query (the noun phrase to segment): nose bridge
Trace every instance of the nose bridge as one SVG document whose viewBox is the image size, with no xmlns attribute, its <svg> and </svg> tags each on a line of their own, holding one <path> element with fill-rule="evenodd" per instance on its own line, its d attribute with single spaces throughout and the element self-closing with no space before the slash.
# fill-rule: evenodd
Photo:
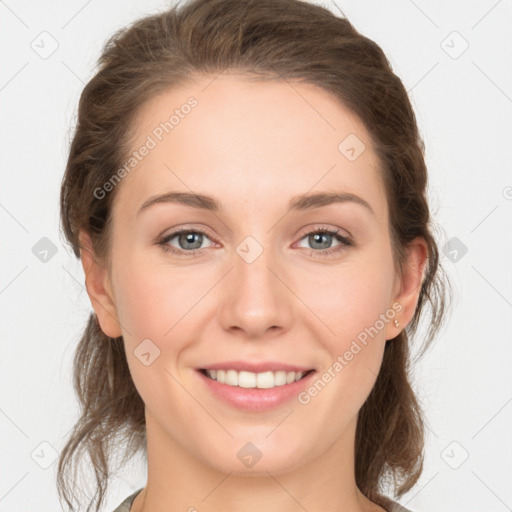
<svg viewBox="0 0 512 512">
<path fill-rule="evenodd" d="M 261 308 L 265 306 L 270 307 L 275 298 L 275 294 L 278 293 L 276 279 L 274 274 L 276 265 L 273 251 L 269 244 L 270 236 L 260 242 L 254 236 L 249 235 L 240 242 L 236 248 L 237 258 L 235 258 L 234 268 L 237 289 L 243 294 L 247 291 L 247 297 L 252 297 L 255 302 L 264 299 L 265 303 L 257 306 Z"/>
<path fill-rule="evenodd" d="M 263 245 L 264 241 L 261 242 L 254 237 L 250 235 L 241 241 L 235 249 L 232 272 L 229 273 L 230 281 L 227 294 L 223 298 L 223 317 L 224 327 L 228 328 L 236 326 L 244 330 L 251 337 L 262 336 L 267 329 L 274 326 L 285 327 L 290 317 L 289 310 L 289 299 L 286 295 L 286 287 L 276 275 L 280 273 L 280 266 L 271 247 Z M 264 240 L 269 241 L 270 236 Z"/>
</svg>

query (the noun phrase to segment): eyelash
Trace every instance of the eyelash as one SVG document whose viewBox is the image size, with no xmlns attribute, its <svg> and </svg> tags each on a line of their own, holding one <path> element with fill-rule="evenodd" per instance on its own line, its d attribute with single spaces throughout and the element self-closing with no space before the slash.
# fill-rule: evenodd
<svg viewBox="0 0 512 512">
<path fill-rule="evenodd" d="M 332 229 L 319 227 L 304 234 L 300 239 L 301 240 L 306 237 L 318 233 L 322 233 L 334 236 L 341 244 L 330 249 L 325 249 L 319 250 L 311 249 L 311 253 L 321 257 L 328 256 L 341 250 L 349 246 L 355 245 L 351 238 L 339 234 L 340 230 L 334 230 Z M 214 241 L 208 233 L 198 229 L 180 229 L 161 238 L 156 243 L 161 246 L 164 252 L 176 254 L 181 256 L 184 255 L 191 257 L 201 255 L 206 248 L 189 251 L 179 250 L 168 244 L 168 242 L 178 235 L 185 233 L 189 233 L 201 234 L 206 236 Z"/>
</svg>

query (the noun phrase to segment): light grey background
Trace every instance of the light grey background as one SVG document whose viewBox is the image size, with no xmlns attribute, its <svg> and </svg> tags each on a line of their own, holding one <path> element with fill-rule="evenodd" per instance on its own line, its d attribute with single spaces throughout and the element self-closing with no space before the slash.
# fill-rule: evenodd
<svg viewBox="0 0 512 512">
<path fill-rule="evenodd" d="M 434 216 L 444 229 L 439 242 L 444 251 L 442 259 L 454 285 L 456 295 L 451 318 L 432 349 L 416 367 L 415 385 L 427 414 L 429 429 L 425 468 L 420 482 L 400 501 L 415 512 L 504 512 L 512 509 L 512 338 L 512 30 L 512 0 L 418 1 L 341 0 L 321 3 L 337 13 L 341 9 L 359 31 L 378 42 L 409 91 L 425 143 L 430 177 L 430 197 Z M 91 308 L 85 289 L 82 269 L 59 235 L 58 196 L 79 95 L 92 74 L 103 43 L 114 31 L 141 16 L 164 9 L 169 2 L 140 0 L 16 2 L 0 0 L 0 42 L 1 46 L 0 105 L 2 120 L 1 154 L 0 223 L 3 232 L 0 269 L 1 365 L 0 435 L 1 441 L 0 512 L 60 511 L 55 485 L 56 456 L 78 413 L 71 382 L 71 364 L 75 345 Z M 113 479 L 106 511 L 111 510 L 127 495 L 145 484 L 145 468 L 135 463 Z M 42 252 L 43 236 L 55 245 L 56 254 Z"/>
</svg>

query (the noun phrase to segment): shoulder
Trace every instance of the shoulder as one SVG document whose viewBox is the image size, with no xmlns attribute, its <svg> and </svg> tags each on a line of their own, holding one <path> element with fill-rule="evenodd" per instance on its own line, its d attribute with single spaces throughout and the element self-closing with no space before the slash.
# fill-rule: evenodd
<svg viewBox="0 0 512 512">
<path fill-rule="evenodd" d="M 132 504 L 135 498 L 142 490 L 141 488 L 129 496 L 121 503 L 119 505 L 113 512 L 129 512 Z M 412 511 L 404 507 L 397 502 L 387 499 L 385 505 L 388 511 L 389 512 L 412 512 Z"/>
<path fill-rule="evenodd" d="M 130 509 L 133 502 L 135 498 L 142 490 L 142 488 L 141 488 L 126 498 L 113 512 L 130 512 Z"/>
</svg>

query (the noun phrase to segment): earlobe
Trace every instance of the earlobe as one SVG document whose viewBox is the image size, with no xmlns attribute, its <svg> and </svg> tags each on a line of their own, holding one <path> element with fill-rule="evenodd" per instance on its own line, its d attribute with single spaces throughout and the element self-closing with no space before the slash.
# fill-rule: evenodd
<svg viewBox="0 0 512 512">
<path fill-rule="evenodd" d="M 405 250 L 406 254 L 406 260 L 403 265 L 401 275 L 397 276 L 397 291 L 394 297 L 393 304 L 399 304 L 400 308 L 394 307 L 396 314 L 395 318 L 400 325 L 398 327 L 395 322 L 388 324 L 386 339 L 390 339 L 396 337 L 404 327 L 408 325 L 414 315 L 422 285 L 428 256 L 428 249 L 425 241 L 422 237 L 418 237 L 410 242 Z"/>
<path fill-rule="evenodd" d="M 85 276 L 85 283 L 87 292 L 97 317 L 100 326 L 105 335 L 114 338 L 121 336 L 122 334 L 117 315 L 114 299 L 111 288 L 107 268 L 97 261 L 90 237 L 85 231 L 80 230 L 79 238 L 80 242 L 80 256 Z"/>
</svg>

